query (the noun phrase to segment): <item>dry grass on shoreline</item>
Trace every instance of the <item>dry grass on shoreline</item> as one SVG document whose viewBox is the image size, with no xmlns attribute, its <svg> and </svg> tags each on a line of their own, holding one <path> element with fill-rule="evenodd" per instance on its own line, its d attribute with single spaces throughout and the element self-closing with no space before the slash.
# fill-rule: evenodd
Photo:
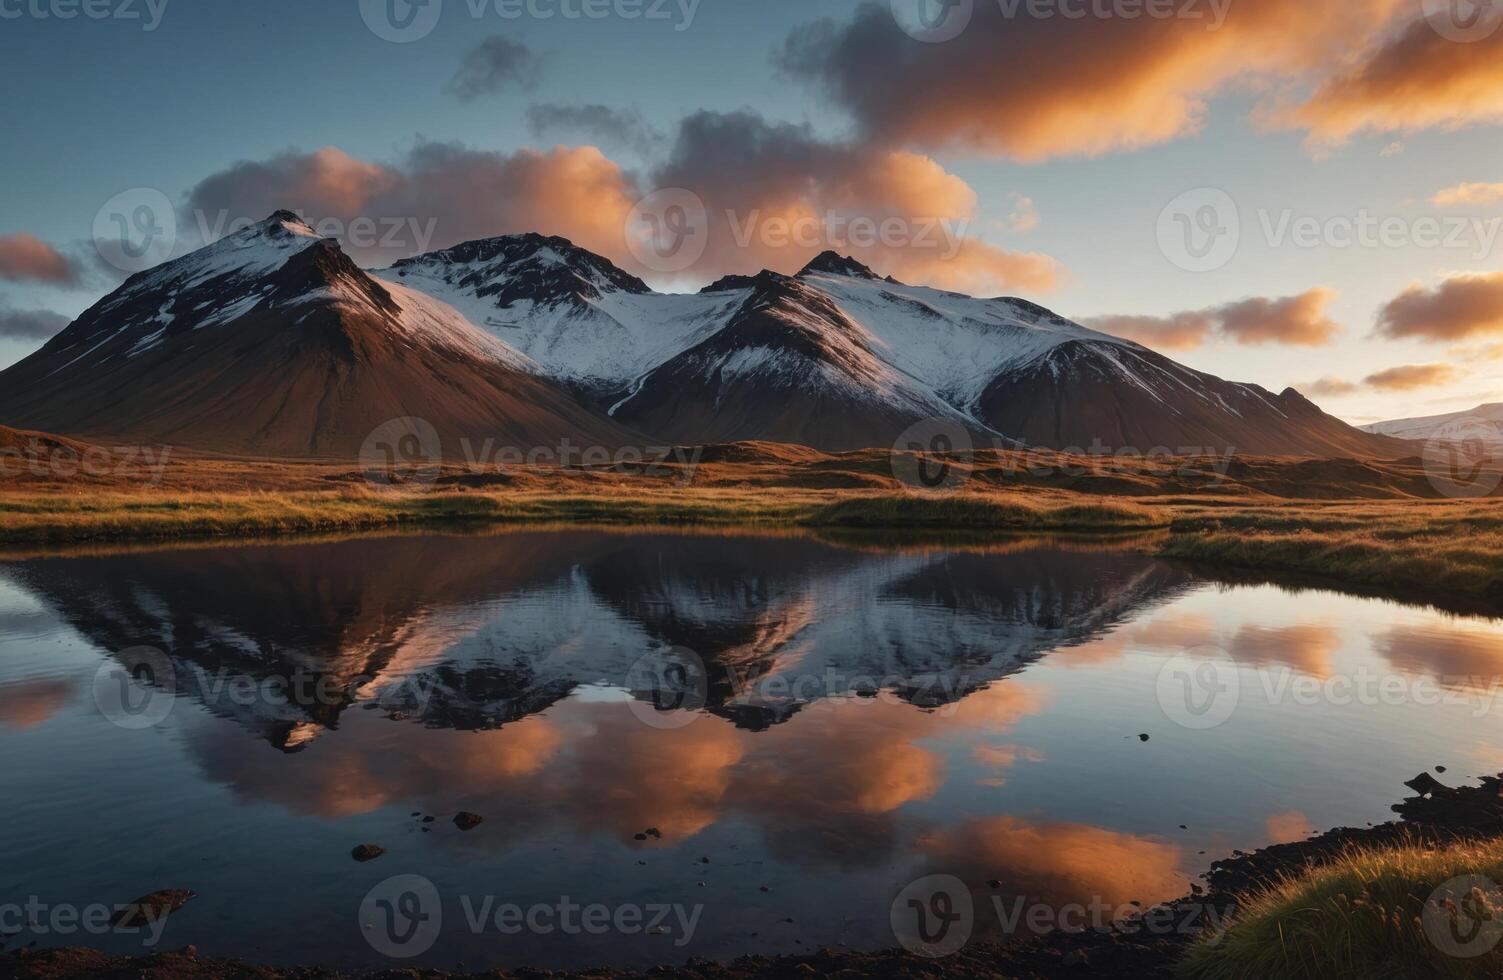
<svg viewBox="0 0 1503 980">
<path fill-rule="evenodd" d="M 1035 501 L 992 495 L 899 496 L 876 494 L 789 493 L 777 494 L 702 490 L 675 492 L 598 494 L 484 493 L 419 493 L 349 488 L 331 492 L 271 493 L 105 494 L 87 497 L 0 495 L 0 543 L 32 543 L 234 536 L 349 530 L 397 526 L 527 522 L 722 524 L 883 528 L 915 527 L 1002 530 L 1132 530 L 1168 526 L 1169 514 L 1137 505 L 1072 499 Z"/>
<path fill-rule="evenodd" d="M 1339 583 L 1440 599 L 1463 600 L 1503 609 L 1503 507 L 1498 502 L 1230 500 L 1193 497 L 1123 499 L 1057 491 L 1022 490 L 948 494 L 900 494 L 869 491 L 729 488 L 600 489 L 596 492 L 543 493 L 535 490 L 459 492 L 388 490 L 349 486 L 336 490 L 291 492 L 108 493 L 91 495 L 0 494 L 0 544 L 64 544 L 354 532 L 375 529 L 526 523 L 632 524 L 1022 532 L 1103 532 L 1167 530 L 1150 548 L 1161 556 L 1221 567 L 1318 576 Z"/>
<path fill-rule="evenodd" d="M 1496 977 L 1503 974 L 1503 944 L 1496 940 L 1503 927 L 1503 898 L 1487 886 L 1472 892 L 1469 875 L 1503 882 L 1503 841 L 1492 840 L 1433 849 L 1416 846 L 1351 850 L 1332 863 L 1288 877 L 1246 901 L 1224 935 L 1205 940 L 1190 949 L 1178 972 L 1189 980 L 1228 980 L 1256 976 L 1279 980 L 1323 980 L 1327 978 Z"/>
<path fill-rule="evenodd" d="M 375 529 L 546 523 L 793 527 L 840 531 L 1163 533 L 1142 547 L 1169 558 L 1205 563 L 1210 567 L 1317 576 L 1338 584 L 1503 609 L 1503 497 L 1472 501 L 1440 500 L 1417 462 L 1238 457 L 1220 478 L 1195 461 L 1078 460 L 1040 450 L 1003 457 L 984 454 L 954 472 L 967 478 L 960 491 L 914 493 L 898 483 L 887 451 L 830 454 L 752 443 L 698 450 L 696 466 L 661 465 L 652 470 L 475 468 L 446 464 L 431 485 L 376 487 L 346 461 L 280 461 L 174 454 L 154 476 L 133 469 L 87 477 L 41 466 L 0 472 L 0 545 L 51 545 L 343 533 Z"/>
</svg>

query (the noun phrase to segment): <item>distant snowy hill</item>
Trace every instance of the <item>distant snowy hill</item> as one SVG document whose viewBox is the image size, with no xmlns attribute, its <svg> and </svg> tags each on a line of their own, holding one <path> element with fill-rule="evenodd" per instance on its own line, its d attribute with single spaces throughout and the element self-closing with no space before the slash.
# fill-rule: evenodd
<svg viewBox="0 0 1503 980">
<path fill-rule="evenodd" d="M 1364 431 L 1408 440 L 1428 440 L 1435 438 L 1462 440 L 1477 439 L 1503 446 L 1503 403 L 1488 403 L 1470 410 L 1439 415 L 1379 422 L 1361 426 Z"/>
</svg>

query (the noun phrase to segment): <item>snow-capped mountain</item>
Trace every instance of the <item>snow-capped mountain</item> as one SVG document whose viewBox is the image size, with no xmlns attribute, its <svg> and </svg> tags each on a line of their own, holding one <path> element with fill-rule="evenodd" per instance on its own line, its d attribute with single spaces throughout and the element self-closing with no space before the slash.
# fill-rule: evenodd
<svg viewBox="0 0 1503 980">
<path fill-rule="evenodd" d="M 1386 421 L 1360 426 L 1364 431 L 1403 439 L 1426 441 L 1435 438 L 1456 441 L 1478 441 L 1503 449 L 1503 403 L 1488 403 L 1466 411 L 1423 417 Z"/>
<path fill-rule="evenodd" d="M 528 234 L 469 242 L 368 273 L 288 211 L 130 279 L 31 356 L 0 374 L 0 424 L 72 435 L 153 440 L 227 451 L 287 455 L 348 455 L 386 420 L 412 416 L 427 420 L 457 454 L 463 440 L 506 445 L 705 443 L 755 440 L 798 443 L 829 451 L 891 446 L 914 424 L 939 422 L 965 432 L 981 448 L 1019 444 L 1111 452 L 1125 448 L 1323 455 L 1402 455 L 1407 444 L 1344 425 L 1291 390 L 1280 394 L 1198 373 L 1137 344 L 1096 332 L 1018 298 L 979 299 L 879 277 L 855 260 L 827 251 L 793 277 L 770 272 L 725 278 L 694 295 L 657 293 L 604 258 L 561 239 Z"/>
<path fill-rule="evenodd" d="M 527 234 L 472 243 L 407 260 L 377 274 L 384 280 L 422 290 L 452 306 L 534 363 L 547 377 L 578 390 L 614 420 L 665 440 L 689 443 L 759 440 L 801 443 L 829 451 L 888 446 L 909 426 L 937 419 L 968 430 L 978 445 L 1026 444 L 1057 448 L 1157 448 L 1321 455 L 1397 455 L 1404 444 L 1356 431 L 1289 389 L 1280 394 L 1196 372 L 1135 343 L 1089 329 L 1020 298 L 981 299 L 881 278 L 856 260 L 826 251 L 792 278 L 774 273 L 726 277 L 695 295 L 660 295 L 598 256 L 558 239 Z"/>
<path fill-rule="evenodd" d="M 145 439 L 219 450 L 281 455 L 347 455 L 355 452 L 375 428 L 392 419 L 414 416 L 430 421 L 448 447 L 463 439 L 509 438 L 519 445 L 550 444 L 561 436 L 619 445 L 628 439 L 616 425 L 559 389 L 528 359 L 426 293 L 374 279 L 358 268 L 332 239 L 322 239 L 291 212 L 279 212 L 259 224 L 131 278 L 32 355 L 0 374 L 0 416 L 12 424 L 49 431 Z"/>
</svg>

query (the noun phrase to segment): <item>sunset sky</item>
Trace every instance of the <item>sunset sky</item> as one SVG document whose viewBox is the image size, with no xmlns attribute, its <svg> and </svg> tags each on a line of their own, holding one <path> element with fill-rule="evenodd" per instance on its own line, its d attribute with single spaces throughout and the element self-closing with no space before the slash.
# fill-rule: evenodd
<svg viewBox="0 0 1503 980">
<path fill-rule="evenodd" d="M 1349 422 L 1458 411 L 1503 395 L 1503 11 L 1443 0 L 1156 0 L 1148 17 L 1143 0 L 964 0 L 944 11 L 931 0 L 666 0 L 437 0 L 410 9 L 404 0 L 98 0 L 90 17 L 65 0 L 0 0 L 0 62 L 14 83 L 0 106 L 6 192 L 0 215 L 0 367 L 15 362 L 123 279 L 92 242 L 118 194 L 150 188 L 171 203 L 175 255 L 213 239 L 219 220 L 258 220 L 281 206 L 334 222 L 357 240 L 362 218 L 376 236 L 345 245 L 371 265 L 474 238 L 529 230 L 569 237 L 666 290 L 693 290 L 727 273 L 793 272 L 824 246 L 857 256 L 883 275 L 983 295 L 1022 295 L 1080 321 L 1145 342 L 1198 369 L 1279 390 L 1292 384 Z M 683 271 L 645 267 L 625 239 L 638 200 L 662 188 L 684 188 L 704 203 L 710 227 L 703 257 Z M 894 220 L 888 242 L 784 242 L 769 217 Z M 913 17 L 926 4 L 933 33 Z"/>
</svg>

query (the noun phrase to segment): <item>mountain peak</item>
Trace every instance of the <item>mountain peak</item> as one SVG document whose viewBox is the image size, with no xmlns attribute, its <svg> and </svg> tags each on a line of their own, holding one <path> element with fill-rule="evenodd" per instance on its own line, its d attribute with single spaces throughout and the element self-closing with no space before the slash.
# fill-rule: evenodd
<svg viewBox="0 0 1503 980">
<path fill-rule="evenodd" d="M 320 237 L 308 223 L 296 212 L 286 209 L 278 209 L 255 227 L 263 233 L 274 235 L 287 233 L 299 237 Z"/>
<path fill-rule="evenodd" d="M 442 281 L 477 296 L 494 298 L 498 306 L 505 307 L 518 300 L 549 302 L 572 299 L 578 301 L 598 299 L 605 292 L 621 292 L 643 295 L 652 291 L 644 282 L 620 269 L 608 259 L 561 237 L 527 233 L 475 240 L 398 261 L 389 270 L 403 279 L 410 275 Z"/>
<path fill-rule="evenodd" d="M 826 250 L 809 262 L 797 275 L 802 276 L 813 274 L 828 274 L 875 280 L 879 278 L 870 268 L 851 257 L 842 255 L 832 250 Z"/>
</svg>

